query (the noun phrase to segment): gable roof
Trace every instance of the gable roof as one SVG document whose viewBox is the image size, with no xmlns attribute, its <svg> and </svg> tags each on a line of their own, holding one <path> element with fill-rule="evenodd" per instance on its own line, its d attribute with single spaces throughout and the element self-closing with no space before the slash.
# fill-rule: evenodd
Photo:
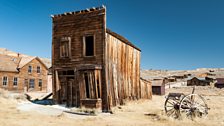
<svg viewBox="0 0 224 126">
<path fill-rule="evenodd" d="M 17 63 L 17 68 L 21 68 L 34 59 L 37 58 L 37 57 L 25 55 L 26 54 L 22 54 L 15 52 L 11 51 L 5 48 L 0 48 L 0 67 L 3 67 L 1 68 L 0 68 L 0 72 L 1 70 L 2 72 L 4 67 L 4 71 L 18 71 L 14 68 L 13 63 L 10 59 L 17 59 L 17 58 L 19 59 Z M 38 59 L 45 67 L 50 68 L 51 66 L 51 60 L 47 58 L 42 58 L 38 57 Z M 8 68 L 7 68 L 6 64 L 10 64 Z M 9 58 L 6 58 L 7 57 Z"/>
<path fill-rule="evenodd" d="M 23 67 L 34 59 L 36 58 L 34 57 L 22 57 L 20 62 L 18 66 L 18 68 L 22 68 Z"/>
<path fill-rule="evenodd" d="M 48 68 L 39 57 L 17 57 L 5 55 L 0 54 L 0 71 L 11 72 L 19 72 L 18 69 L 20 69 L 33 60 L 36 59 L 47 69 L 48 69 Z"/>
<path fill-rule="evenodd" d="M 20 57 L 16 57 L 5 55 L 0 54 L 0 71 L 16 72 L 18 72 L 17 68 L 19 63 L 21 59 Z"/>
<path fill-rule="evenodd" d="M 141 51 L 141 50 L 129 41 L 127 39 L 120 35 L 114 32 L 107 28 L 106 31 L 107 33 L 115 37 L 121 41 L 127 44 L 128 45 L 129 45 L 138 50 Z"/>
<path fill-rule="evenodd" d="M 18 68 L 21 69 L 22 68 L 27 64 L 35 59 L 37 59 L 42 65 L 43 63 L 43 65 L 47 70 L 48 68 L 44 62 L 38 57 L 22 57 L 20 62 L 19 63 Z"/>
</svg>

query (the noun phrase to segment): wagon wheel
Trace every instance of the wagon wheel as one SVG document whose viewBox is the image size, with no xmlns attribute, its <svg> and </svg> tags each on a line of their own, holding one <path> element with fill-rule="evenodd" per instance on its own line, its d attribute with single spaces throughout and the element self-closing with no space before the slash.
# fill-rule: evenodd
<svg viewBox="0 0 224 126">
<path fill-rule="evenodd" d="M 191 94 L 186 96 L 180 101 L 179 110 L 179 114 L 180 112 L 181 117 L 185 117 L 189 118 L 193 120 L 196 117 L 205 117 L 208 113 L 208 107 L 203 97 L 197 94 Z"/>
<path fill-rule="evenodd" d="M 164 104 L 166 114 L 167 116 L 175 118 L 179 118 L 180 114 L 179 113 L 179 105 L 180 101 L 179 98 L 172 97 L 168 97 L 165 102 L 165 106 Z"/>
</svg>

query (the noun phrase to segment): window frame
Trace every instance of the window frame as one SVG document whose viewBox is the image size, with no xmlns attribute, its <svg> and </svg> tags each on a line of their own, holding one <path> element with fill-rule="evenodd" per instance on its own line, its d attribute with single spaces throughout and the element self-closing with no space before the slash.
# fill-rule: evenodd
<svg viewBox="0 0 224 126">
<path fill-rule="evenodd" d="M 31 74 L 32 72 L 32 66 L 30 64 L 28 67 L 28 73 Z"/>
<path fill-rule="evenodd" d="M 86 57 L 95 57 L 96 53 L 96 49 L 95 44 L 96 46 L 95 41 L 95 35 L 93 34 L 87 34 L 83 36 L 83 56 Z M 86 37 L 90 37 L 91 35 L 93 38 L 93 55 L 89 56 L 86 55 Z"/>
<path fill-rule="evenodd" d="M 59 54 L 60 58 L 70 58 L 71 56 L 71 37 L 63 37 L 60 39 L 59 48 Z M 63 52 L 62 54 L 63 51 L 62 50 L 63 47 L 62 46 L 64 43 L 66 45 L 67 43 L 67 47 L 64 47 L 66 52 L 65 54 L 66 54 L 65 56 Z"/>
<path fill-rule="evenodd" d="M 90 90 L 91 87 L 89 79 L 90 77 L 88 76 L 90 76 L 89 72 L 84 72 L 83 74 L 84 78 L 85 88 L 85 97 L 86 99 L 90 99 L 91 97 L 91 91 L 90 93 L 91 88 Z"/>
<path fill-rule="evenodd" d="M 3 87 L 6 87 L 8 84 L 8 77 L 7 76 L 3 76 L 2 79 L 2 83 Z M 6 82 L 5 79 L 4 78 L 6 78 Z"/>
<path fill-rule="evenodd" d="M 13 86 L 16 87 L 18 86 L 18 77 L 15 77 L 14 77 L 13 80 Z M 15 81 L 16 82 L 16 85 L 15 85 Z M 15 80 L 15 78 L 16 78 L 16 81 Z"/>
<path fill-rule="evenodd" d="M 40 79 L 38 81 L 38 87 L 40 88 L 41 86 L 41 89 L 43 85 L 43 81 L 44 80 Z M 41 85 L 40 87 L 40 83 L 41 81 Z"/>
<path fill-rule="evenodd" d="M 35 89 L 35 79 L 29 79 L 29 89 Z M 33 80 L 33 86 L 31 86 L 31 80 Z"/>
<path fill-rule="evenodd" d="M 40 74 L 41 72 L 41 67 L 39 66 L 37 66 L 37 73 Z M 39 68 L 39 69 L 38 70 L 38 68 Z"/>
</svg>

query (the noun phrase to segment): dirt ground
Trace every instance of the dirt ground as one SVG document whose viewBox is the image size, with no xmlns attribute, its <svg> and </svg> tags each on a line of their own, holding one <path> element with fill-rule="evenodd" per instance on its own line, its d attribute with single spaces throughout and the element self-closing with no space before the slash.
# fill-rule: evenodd
<svg viewBox="0 0 224 126">
<path fill-rule="evenodd" d="M 125 105 L 114 108 L 113 109 L 114 114 L 104 113 L 100 113 L 95 116 L 76 115 L 63 112 L 53 115 L 47 114 L 49 106 L 40 106 L 46 108 L 43 110 L 47 112 L 41 113 L 37 111 L 31 110 L 25 111 L 18 109 L 18 105 L 24 101 L 18 101 L 19 98 L 11 98 L 7 96 L 0 92 L 0 125 L 5 126 L 71 126 L 80 126 L 128 126 L 145 126 L 149 125 L 158 126 L 211 126 L 224 126 L 224 111 L 223 107 L 224 103 L 224 89 L 220 89 L 207 87 L 197 87 L 195 93 L 202 94 L 206 101 L 210 109 L 207 117 L 202 119 L 202 118 L 195 119 L 194 121 L 188 120 L 190 119 L 177 120 L 167 117 L 164 112 L 164 108 L 165 96 L 153 96 L 153 100 L 144 100 L 134 101 L 130 102 Z M 183 92 L 187 94 L 191 92 L 192 88 L 188 87 L 183 87 L 181 88 L 175 88 L 167 90 L 167 92 Z"/>
</svg>

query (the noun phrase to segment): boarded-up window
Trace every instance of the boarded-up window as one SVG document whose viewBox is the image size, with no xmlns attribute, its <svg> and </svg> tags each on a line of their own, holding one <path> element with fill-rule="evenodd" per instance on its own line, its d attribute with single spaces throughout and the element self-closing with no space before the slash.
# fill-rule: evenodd
<svg viewBox="0 0 224 126">
<path fill-rule="evenodd" d="M 84 56 L 94 56 L 94 36 L 85 36 L 84 39 Z"/>
<path fill-rule="evenodd" d="M 62 39 L 61 37 L 60 46 L 60 57 L 63 58 L 69 58 L 70 56 L 70 48 L 71 44 L 70 46 L 71 41 L 70 37 L 63 37 Z"/>
<path fill-rule="evenodd" d="M 87 71 L 83 71 L 83 80 L 84 78 L 83 82 L 84 82 L 82 87 L 79 89 L 84 90 L 80 92 L 84 92 L 81 95 L 82 98 L 87 98 L 94 99 L 101 98 L 101 83 L 99 73 L 100 75 L 100 70 L 85 70 Z"/>
</svg>

